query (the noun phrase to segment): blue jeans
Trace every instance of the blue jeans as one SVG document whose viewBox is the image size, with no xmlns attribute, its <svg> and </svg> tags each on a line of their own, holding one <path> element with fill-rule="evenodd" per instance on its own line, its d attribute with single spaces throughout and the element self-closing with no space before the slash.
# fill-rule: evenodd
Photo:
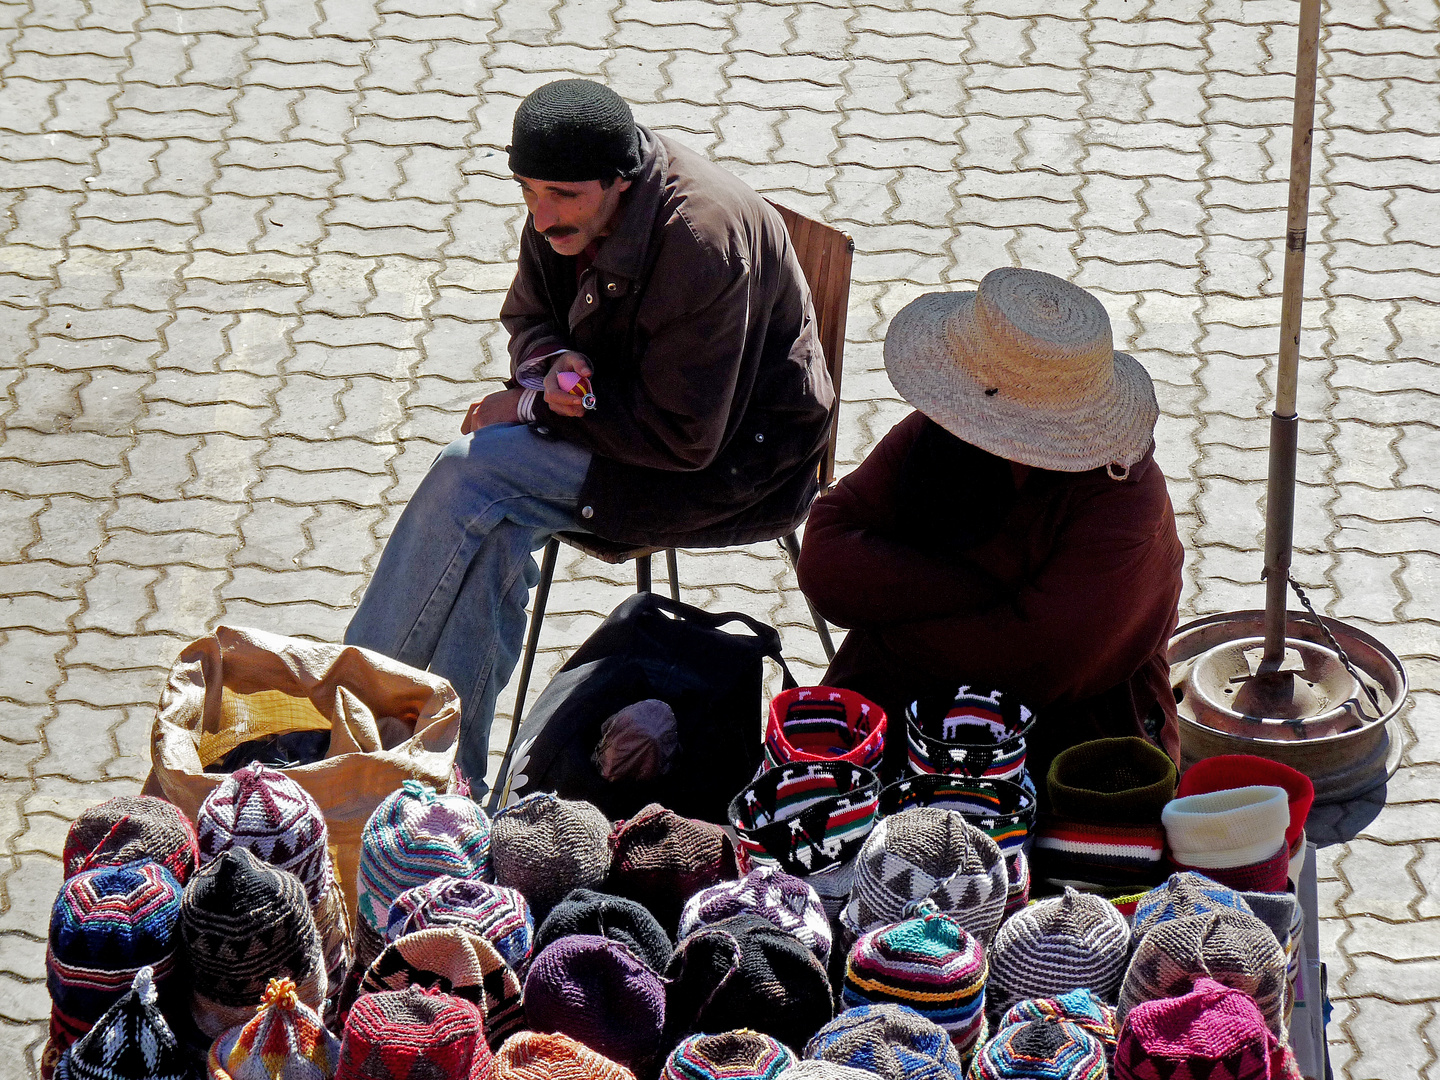
<svg viewBox="0 0 1440 1080">
<path fill-rule="evenodd" d="M 538 581 L 539 569 L 532 555 L 555 531 L 583 529 L 576 516 L 578 494 L 590 464 L 591 452 L 571 444 L 543 439 L 522 424 L 494 424 L 452 442 L 434 461 L 401 515 L 345 636 L 346 644 L 366 647 L 448 679 L 461 698 L 462 716 L 458 764 L 480 794 L 488 763 L 488 742 L 497 696 L 512 674 L 520 652 L 530 588 Z"/>
</svg>

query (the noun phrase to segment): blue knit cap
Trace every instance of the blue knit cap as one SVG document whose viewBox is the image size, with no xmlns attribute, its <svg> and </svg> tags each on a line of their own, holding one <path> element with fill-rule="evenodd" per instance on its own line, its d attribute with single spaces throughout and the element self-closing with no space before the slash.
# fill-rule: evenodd
<svg viewBox="0 0 1440 1080">
<path fill-rule="evenodd" d="M 805 1058 L 824 1060 L 874 1073 L 883 1080 L 964 1080 L 965 1067 L 949 1036 L 944 1030 L 909 1007 L 886 1003 L 848 1009 L 819 1031 L 806 1045 Z"/>
</svg>

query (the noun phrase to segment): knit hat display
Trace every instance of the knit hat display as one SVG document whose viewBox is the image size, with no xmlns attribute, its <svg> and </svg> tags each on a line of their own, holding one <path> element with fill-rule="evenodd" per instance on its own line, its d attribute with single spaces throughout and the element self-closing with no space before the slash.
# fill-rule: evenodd
<svg viewBox="0 0 1440 1080">
<path fill-rule="evenodd" d="M 783 1080 L 875 1080 L 875 1073 L 820 1059 L 802 1059 L 782 1074 Z"/>
<path fill-rule="evenodd" d="M 818 1032 L 805 1047 L 805 1058 L 824 1060 L 872 1073 L 884 1080 L 964 1080 L 965 1067 L 949 1036 L 940 1028 L 908 1007 L 888 1003 L 847 1009 Z"/>
<path fill-rule="evenodd" d="M 390 990 L 401 990 L 412 985 L 438 990 L 475 1003 L 482 1011 L 487 1039 L 493 1049 L 522 1025 L 524 1019 L 520 979 L 489 941 L 457 926 L 440 926 L 412 932 L 387 945 L 365 973 L 358 988 L 362 994 Z"/>
<path fill-rule="evenodd" d="M 495 1056 L 495 1080 L 635 1080 L 634 1074 L 628 1069 L 596 1052 L 568 1035 L 525 1031 L 508 1038 Z"/>
<path fill-rule="evenodd" d="M 1202 793 L 1173 799 L 1163 810 L 1162 820 L 1173 863 L 1183 869 L 1198 869 L 1220 883 L 1238 889 L 1261 891 L 1283 891 L 1288 880 L 1289 850 L 1285 838 L 1290 819 L 1288 791 L 1281 787 L 1257 785 Z"/>
<path fill-rule="evenodd" d="M 529 94 L 519 105 L 513 120 L 511 144 L 507 148 L 509 169 L 516 175 L 543 181 L 576 182 L 633 176 L 641 167 L 638 133 L 629 105 L 616 93 L 601 84 L 581 79 L 566 79 L 545 84 Z"/>
<path fill-rule="evenodd" d="M 911 806 L 933 806 L 955 811 L 993 839 L 1007 859 L 1025 850 L 1035 822 L 1036 798 L 1028 789 L 1010 780 L 931 774 L 905 777 L 881 792 L 880 813 L 887 817 Z"/>
<path fill-rule="evenodd" d="M 720 883 L 698 892 L 687 901 L 682 913 L 677 936 L 682 940 L 701 927 L 747 912 L 757 914 L 796 937 L 809 948 L 824 967 L 829 965 L 832 946 L 832 929 L 818 895 L 808 883 L 774 866 L 757 866 L 741 879 Z"/>
<path fill-rule="evenodd" d="M 1259 1009 L 1245 993 L 1202 977 L 1187 994 L 1137 1004 L 1124 1019 L 1113 1064 L 1115 1080 L 1299 1080 L 1299 1072 L 1289 1048 L 1276 1038 Z"/>
<path fill-rule="evenodd" d="M 828 917 L 834 918 L 847 900 L 853 881 L 855 860 L 877 820 L 880 786 L 876 773 L 847 762 L 796 762 L 767 770 L 739 792 L 728 807 L 727 818 L 736 833 L 740 859 L 745 869 L 761 866 L 777 866 L 810 884 L 820 897 Z"/>
<path fill-rule="evenodd" d="M 758 914 L 744 913 L 696 930 L 678 946 L 666 973 L 669 980 L 666 1005 L 667 1037 L 673 1041 L 692 1033 L 749 1029 L 769 1035 L 791 1047 L 800 1047 L 833 1016 L 831 989 L 826 970 L 805 945 Z"/>
<path fill-rule="evenodd" d="M 51 1000 L 50 1033 L 53 1054 L 62 1053 L 130 991 L 141 968 L 149 968 L 148 984 L 168 997 L 180 983 L 174 979 L 183 891 L 168 869 L 155 862 L 138 861 L 118 867 L 104 866 L 79 872 L 64 882 L 52 907 L 46 956 L 46 984 Z"/>
<path fill-rule="evenodd" d="M 1095 1037 L 1077 1025 L 1064 1021 L 1032 1020 L 1005 1026 L 979 1050 L 970 1068 L 968 1080 L 1108 1080 L 1108 1070 L 1103 1046 Z"/>
<path fill-rule="evenodd" d="M 994 841 L 955 812 L 934 807 L 914 807 L 878 822 L 856 861 L 856 872 L 850 900 L 839 917 L 846 929 L 856 936 L 904 918 L 909 904 L 930 898 L 940 913 L 952 915 L 961 926 L 987 946 L 993 938 L 1002 917 L 1009 889 L 1005 861 Z"/>
<path fill-rule="evenodd" d="M 770 704 L 763 751 L 769 767 L 800 761 L 842 761 L 873 770 L 878 769 L 884 747 L 887 719 L 884 710 L 858 693 L 824 686 L 786 689 L 775 697 Z"/>
<path fill-rule="evenodd" d="M 1022 999 L 1058 996 L 1074 989 L 1089 989 L 1102 999 L 1113 1003 L 1125 975 L 1132 936 L 1123 916 L 1104 898 L 1067 888 L 1062 895 L 1038 901 L 1003 923 L 989 952 L 990 970 L 989 990 L 991 1010 L 997 1015 Z"/>
<path fill-rule="evenodd" d="M 1226 789 L 1256 785 L 1282 787 L 1288 792 L 1289 822 L 1286 829 L 1286 843 L 1293 856 L 1302 847 L 1307 817 L 1314 801 L 1314 786 L 1309 776 L 1287 765 L 1254 755 L 1220 755 L 1196 762 L 1181 775 L 1176 791 L 1177 798 Z"/>
<path fill-rule="evenodd" d="M 534 925 L 527 900 L 518 890 L 475 879 L 444 875 L 405 891 L 392 902 L 385 932 L 386 940 L 392 942 L 409 933 L 436 926 L 457 926 L 491 942 L 508 964 L 518 972 L 523 970 L 531 955 L 534 935 Z"/>
<path fill-rule="evenodd" d="M 447 1080 L 491 1080 L 494 1060 L 485 1039 L 481 1011 L 474 1003 L 445 994 L 412 987 L 405 990 L 366 994 L 357 1001 L 347 1016 L 340 1048 L 340 1062 L 334 1080 L 426 1080 L 443 1077 Z"/>
<path fill-rule="evenodd" d="M 1007 886 L 1007 896 L 1001 923 L 1026 907 L 1030 897 L 1031 875 L 1028 857 L 1023 850 L 1015 853 L 1006 860 Z"/>
<path fill-rule="evenodd" d="M 191 976 L 192 1014 L 201 1031 L 212 1039 L 253 1016 L 271 978 L 288 977 L 296 983 L 299 1000 L 318 1012 L 326 999 L 327 985 L 320 938 L 302 884 L 293 874 L 262 862 L 247 848 L 235 848 L 221 853 L 200 869 L 185 888 L 180 907 L 180 933 Z"/>
<path fill-rule="evenodd" d="M 1251 909 L 1238 892 L 1218 883 L 1198 872 L 1174 873 L 1163 883 L 1143 895 L 1137 903 L 1132 920 L 1133 936 L 1137 941 L 1157 925 L 1174 919 L 1221 909 L 1227 909 L 1250 913 Z"/>
<path fill-rule="evenodd" d="M 537 924 L 543 921 L 549 910 L 574 888 L 598 888 L 608 872 L 610 857 L 608 842 L 611 824 L 592 803 L 560 799 L 551 793 L 534 793 L 497 812 L 492 827 L 492 857 L 496 883 L 517 889 L 526 897 Z"/>
<path fill-rule="evenodd" d="M 128 990 L 115 1001 L 86 1033 L 67 1050 L 55 1069 L 55 1080 L 198 1080 L 201 1070 L 173 1034 L 160 1008 L 152 969 L 144 965 L 135 974 Z"/>
<path fill-rule="evenodd" d="M 208 1069 L 210 1080 L 332 1080 L 339 1062 L 340 1042 L 324 1026 L 319 1015 L 299 1001 L 293 980 L 270 979 L 256 1014 L 250 1020 L 223 1033 L 213 1044 L 209 1054 Z"/>
<path fill-rule="evenodd" d="M 1119 999 L 1117 1017 L 1123 1025 L 1129 1011 L 1142 1002 L 1183 995 L 1202 977 L 1208 977 L 1253 997 L 1272 1033 L 1285 1038 L 1286 963 L 1284 951 L 1264 923 L 1251 914 L 1222 909 L 1160 923 L 1148 931 L 1138 944 L 1127 971 Z"/>
<path fill-rule="evenodd" d="M 537 933 L 534 944 L 537 952 L 563 937 L 578 934 L 600 936 L 624 945 L 656 972 L 664 971 L 673 950 L 673 944 L 653 915 L 642 905 L 632 900 L 586 889 L 576 889 L 552 909 Z"/>
<path fill-rule="evenodd" d="M 773 1038 L 755 1031 L 742 1029 L 715 1034 L 693 1035 L 681 1041 L 666 1059 L 661 1074 L 663 1080 L 774 1080 L 796 1063 L 796 1058 L 790 1049 Z"/>
<path fill-rule="evenodd" d="M 912 773 L 997 778 L 1022 782 L 1026 759 L 1026 736 L 1035 723 L 1034 713 L 1010 694 L 986 687 L 963 685 L 952 695 L 930 695 L 911 702 L 906 711 L 909 767 Z"/>
<path fill-rule="evenodd" d="M 1160 822 L 1162 810 L 1173 796 L 1176 780 L 1175 766 L 1161 749 L 1138 737 L 1088 741 L 1061 751 L 1053 760 L 1046 782 L 1052 811 L 1038 820 L 1031 868 L 1050 884 L 1135 891 L 1161 881 L 1165 834 Z"/>
<path fill-rule="evenodd" d="M 145 795 L 114 797 L 84 810 L 69 828 L 62 852 L 65 878 L 69 878 L 83 870 L 104 866 L 116 866 L 147 859 L 163 865 L 183 888 L 200 861 L 194 826 L 182 811 L 166 800 Z"/>
<path fill-rule="evenodd" d="M 695 892 L 724 880 L 732 880 L 740 876 L 733 841 L 719 825 L 687 818 L 653 802 L 625 821 L 617 822 L 609 838 L 611 856 L 605 891 L 636 900 L 650 910 L 668 934 L 674 935 L 685 903 Z"/>
<path fill-rule="evenodd" d="M 848 955 L 841 1001 L 847 1007 L 886 1001 L 908 1006 L 946 1030 L 960 1055 L 966 1061 L 984 1036 L 987 963 L 982 945 L 952 918 L 931 912 L 866 933 L 859 938 Z"/>
<path fill-rule="evenodd" d="M 1102 1044 L 1108 1057 L 1113 1054 L 1118 1030 L 1114 1008 L 1100 999 L 1089 989 L 1076 989 L 1054 997 L 1030 998 L 1018 1002 L 1005 1012 L 996 1030 L 1015 1024 L 1036 1020 L 1069 1022 L 1088 1032 Z"/>
<path fill-rule="evenodd" d="M 644 1072 L 661 1049 L 661 1037 L 666 1017 L 666 988 L 660 977 L 625 946 L 593 934 L 562 937 L 535 955 L 523 987 L 528 1026 L 536 1031 L 565 1033 L 630 1069 Z"/>
</svg>

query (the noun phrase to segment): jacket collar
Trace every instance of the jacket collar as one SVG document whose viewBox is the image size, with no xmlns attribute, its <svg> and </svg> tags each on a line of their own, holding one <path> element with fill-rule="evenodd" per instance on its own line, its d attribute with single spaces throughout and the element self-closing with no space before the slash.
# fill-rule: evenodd
<svg viewBox="0 0 1440 1080">
<path fill-rule="evenodd" d="M 669 155 L 657 136 L 643 125 L 637 125 L 640 140 L 641 168 L 625 196 L 625 208 L 617 227 L 604 241 L 598 250 L 594 264 L 596 270 L 608 276 L 634 281 L 643 275 L 652 234 L 664 195 L 665 179 L 669 170 Z"/>
</svg>

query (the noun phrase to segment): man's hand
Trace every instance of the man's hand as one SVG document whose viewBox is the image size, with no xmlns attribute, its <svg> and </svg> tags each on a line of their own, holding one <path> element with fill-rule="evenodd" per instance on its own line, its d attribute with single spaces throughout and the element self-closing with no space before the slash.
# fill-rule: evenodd
<svg viewBox="0 0 1440 1080">
<path fill-rule="evenodd" d="M 518 405 L 522 390 L 512 389 L 493 393 L 470 406 L 461 425 L 461 434 L 468 434 L 490 424 L 505 422 L 519 422 Z"/>
<path fill-rule="evenodd" d="M 560 354 L 552 364 L 545 378 L 545 388 L 544 401 L 555 414 L 571 417 L 583 417 L 586 411 L 579 397 L 561 390 L 558 384 L 558 375 L 562 372 L 569 371 L 586 378 L 592 377 L 593 372 L 585 356 L 577 352 L 570 351 Z"/>
</svg>

